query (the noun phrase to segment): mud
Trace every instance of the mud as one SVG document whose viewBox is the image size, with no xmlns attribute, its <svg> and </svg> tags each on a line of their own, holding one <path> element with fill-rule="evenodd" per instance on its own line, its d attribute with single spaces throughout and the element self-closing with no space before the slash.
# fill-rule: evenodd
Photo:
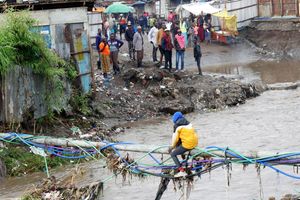
<svg viewBox="0 0 300 200">
<path fill-rule="evenodd" d="M 251 25 L 241 32 L 241 36 L 245 38 L 258 47 L 258 52 L 264 55 L 267 55 L 276 58 L 290 58 L 299 59 L 300 55 L 299 51 L 300 35 L 299 33 L 300 21 L 299 19 L 274 19 L 270 20 L 265 20 L 267 21 L 261 20 L 253 21 Z"/>
<path fill-rule="evenodd" d="M 242 77 L 242 81 L 247 82 L 255 81 L 256 80 L 260 80 L 264 83 L 268 84 L 283 83 L 292 83 L 300 81 L 300 67 L 299 69 L 300 62 L 296 60 L 284 59 L 282 60 L 261 60 L 249 63 L 239 63 L 227 65 L 214 66 L 204 69 L 208 72 L 213 73 L 219 73 L 223 74 L 234 75 Z"/>
<path fill-rule="evenodd" d="M 172 114 L 177 111 L 188 113 L 195 111 L 206 111 L 220 109 L 245 103 L 246 99 L 257 96 L 266 89 L 265 85 L 260 82 L 248 83 L 241 83 L 238 79 L 232 78 L 227 78 L 217 75 L 213 76 L 209 75 L 201 76 L 188 72 L 183 72 L 175 73 L 159 69 L 154 66 L 150 66 L 139 69 L 135 68 L 123 69 L 121 76 L 115 76 L 105 87 L 106 82 L 97 75 L 97 98 L 92 104 L 93 109 L 99 117 L 106 118 L 124 119 L 127 121 L 133 121 L 161 116 L 167 114 Z M 125 88 L 127 82 L 129 87 Z"/>
</svg>

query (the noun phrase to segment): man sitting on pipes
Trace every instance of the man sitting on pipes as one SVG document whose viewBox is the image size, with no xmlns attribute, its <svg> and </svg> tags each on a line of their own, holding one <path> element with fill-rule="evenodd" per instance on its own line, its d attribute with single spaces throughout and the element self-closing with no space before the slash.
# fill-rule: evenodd
<svg viewBox="0 0 300 200">
<path fill-rule="evenodd" d="M 186 175 L 185 171 L 184 173 L 184 168 L 182 167 L 180 162 L 177 157 L 179 155 L 183 155 L 184 153 L 193 149 L 198 145 L 198 137 L 196 132 L 191 123 L 188 121 L 186 119 L 181 112 L 177 112 L 172 116 L 172 120 L 174 124 L 174 132 L 172 138 L 172 144 L 169 150 L 171 157 L 176 165 L 176 170 L 174 171 L 178 172 L 180 172 L 175 175 L 175 177 L 181 177 Z"/>
</svg>

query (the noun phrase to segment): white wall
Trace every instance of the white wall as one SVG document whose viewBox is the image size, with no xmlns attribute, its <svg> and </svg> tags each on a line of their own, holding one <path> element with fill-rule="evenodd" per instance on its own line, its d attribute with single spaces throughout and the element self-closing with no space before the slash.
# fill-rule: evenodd
<svg viewBox="0 0 300 200">
<path fill-rule="evenodd" d="M 54 9 L 48 10 L 30 11 L 30 15 L 34 18 L 38 20 L 40 25 L 54 25 L 58 24 L 75 23 L 83 23 L 81 22 L 87 23 L 88 21 L 87 12 L 87 8 L 85 7 L 77 7 L 75 8 L 70 8 Z"/>
<path fill-rule="evenodd" d="M 159 0 L 161 1 L 156 1 L 156 6 L 155 4 L 156 8 L 156 13 L 157 15 L 161 15 L 163 17 L 167 17 L 168 11 L 168 7 L 167 0 Z"/>
<path fill-rule="evenodd" d="M 258 16 L 258 0 L 232 0 L 231 2 L 227 1 L 226 7 L 229 13 L 231 14 L 235 14 L 237 17 L 238 24 L 238 28 L 240 28 L 249 25 L 251 21 L 253 18 Z M 222 2 L 219 6 L 220 8 L 225 9 L 225 4 L 223 3 Z"/>
<path fill-rule="evenodd" d="M 89 37 L 91 38 L 95 38 L 98 32 L 98 28 L 102 28 L 102 17 L 101 13 L 93 12 L 88 12 L 88 16 L 89 30 Z"/>
</svg>

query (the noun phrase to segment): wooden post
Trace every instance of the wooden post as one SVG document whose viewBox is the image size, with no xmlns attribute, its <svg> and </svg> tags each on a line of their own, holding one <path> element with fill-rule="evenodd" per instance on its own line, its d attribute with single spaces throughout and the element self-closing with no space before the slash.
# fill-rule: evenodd
<svg viewBox="0 0 300 200">
<path fill-rule="evenodd" d="M 299 17 L 299 0 L 295 0 L 296 8 L 296 16 Z"/>
<path fill-rule="evenodd" d="M 257 16 L 260 17 L 259 12 L 260 1 L 258 0 L 257 1 Z"/>
<path fill-rule="evenodd" d="M 93 56 L 93 50 L 91 44 L 90 33 L 88 34 L 89 48 L 90 54 L 91 70 L 91 80 L 92 94 L 92 98 L 95 99 L 96 97 L 96 87 L 95 80 L 94 71 Z"/>
<path fill-rule="evenodd" d="M 273 0 L 270 0 L 271 13 L 271 17 L 274 16 L 273 4 Z"/>
<path fill-rule="evenodd" d="M 283 15 L 284 10 L 283 5 L 283 0 L 280 0 L 281 12 L 281 18 Z"/>
<path fill-rule="evenodd" d="M 183 180 L 183 189 L 182 187 L 183 193 L 183 200 L 188 200 L 187 187 L 187 181 L 185 180 Z"/>
</svg>

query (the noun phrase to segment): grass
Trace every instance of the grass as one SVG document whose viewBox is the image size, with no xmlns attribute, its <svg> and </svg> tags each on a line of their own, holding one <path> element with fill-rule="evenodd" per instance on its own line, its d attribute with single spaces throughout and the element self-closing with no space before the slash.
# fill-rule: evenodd
<svg viewBox="0 0 300 200">
<path fill-rule="evenodd" d="M 36 155 L 30 152 L 29 148 L 21 146 L 9 145 L 4 148 L 0 148 L 0 159 L 5 163 L 7 170 L 7 175 L 12 176 L 21 176 L 29 173 L 41 171 L 45 171 L 45 166 L 44 159 L 42 156 Z M 47 161 L 49 169 L 57 167 L 66 164 L 70 163 L 70 161 L 68 160 L 57 157 L 52 157 L 47 156 Z"/>
</svg>

